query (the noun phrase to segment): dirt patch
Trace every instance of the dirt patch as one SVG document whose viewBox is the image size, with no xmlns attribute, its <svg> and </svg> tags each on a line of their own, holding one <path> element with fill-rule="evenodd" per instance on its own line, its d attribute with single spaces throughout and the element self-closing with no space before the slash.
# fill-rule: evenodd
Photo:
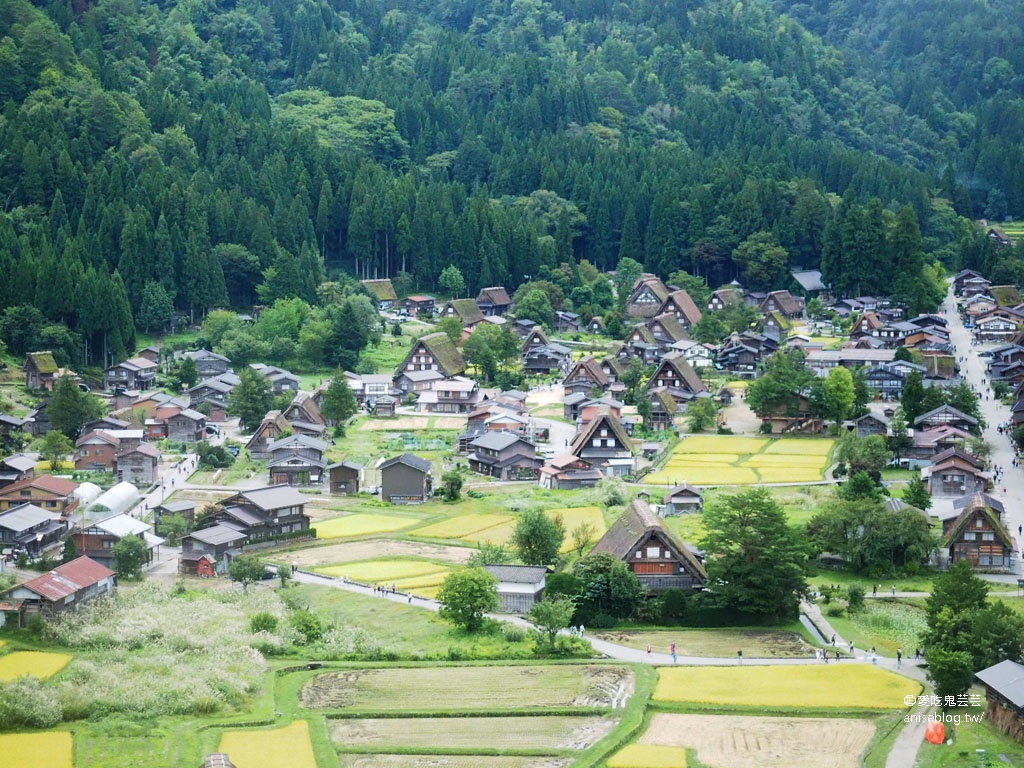
<svg viewBox="0 0 1024 768">
<path fill-rule="evenodd" d="M 564 395 L 564 388 L 559 384 L 534 388 L 529 391 L 526 402 L 527 407 L 532 410 L 537 407 L 547 405 L 558 404 L 560 410 Z"/>
<path fill-rule="evenodd" d="M 650 745 L 694 748 L 702 764 L 723 768 L 790 768 L 795 765 L 804 768 L 857 768 L 860 764 L 860 758 L 875 732 L 875 724 L 869 719 L 758 717 L 739 716 L 656 714 L 651 717 L 648 729 L 637 743 Z"/>
<path fill-rule="evenodd" d="M 632 674 L 624 668 L 594 666 L 587 669 L 585 680 L 585 691 L 573 699 L 573 706 L 606 706 L 614 708 L 623 707 L 633 691 L 634 679 Z"/>
<path fill-rule="evenodd" d="M 369 674 L 373 674 L 374 670 L 361 670 L 359 671 L 345 671 L 325 673 L 314 677 L 305 683 L 299 691 L 299 702 L 301 707 L 316 709 L 338 709 L 346 707 L 350 703 L 357 684 L 362 677 Z"/>
<path fill-rule="evenodd" d="M 473 553 L 472 549 L 465 547 L 453 547 L 409 542 L 390 539 L 374 539 L 347 543 L 342 543 L 289 552 L 288 557 L 297 562 L 303 569 L 339 563 L 352 562 L 376 558 L 405 557 L 418 557 L 458 564 L 464 563 Z"/>
</svg>

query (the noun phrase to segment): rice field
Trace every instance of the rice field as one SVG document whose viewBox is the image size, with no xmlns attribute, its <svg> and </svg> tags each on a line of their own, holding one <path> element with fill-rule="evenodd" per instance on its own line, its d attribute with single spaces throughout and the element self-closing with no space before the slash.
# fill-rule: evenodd
<svg viewBox="0 0 1024 768">
<path fill-rule="evenodd" d="M 409 749 L 424 748 L 462 750 L 478 749 L 485 750 L 548 750 L 585 749 L 603 738 L 615 724 L 615 719 L 593 716 L 461 717 L 454 724 L 451 718 L 369 718 L 332 720 L 329 724 L 330 738 L 337 744 L 352 747 L 366 746 Z"/>
<path fill-rule="evenodd" d="M 227 754 L 236 768 L 280 768 L 285 765 L 291 768 L 318 768 L 309 739 L 308 724 L 302 720 L 298 720 L 285 727 L 271 730 L 238 730 L 226 731 L 222 737 L 219 750 Z"/>
<path fill-rule="evenodd" d="M 903 697 L 920 693 L 922 685 L 909 679 L 876 667 L 841 662 L 836 664 L 787 667 L 746 666 L 693 668 L 679 667 L 661 668 L 653 699 L 664 702 L 753 707 L 769 707 L 801 709 L 872 710 L 895 710 L 904 708 Z"/>
<path fill-rule="evenodd" d="M 513 515 L 475 514 L 458 516 L 409 532 L 412 536 L 435 539 L 452 539 L 476 545 L 490 544 L 495 545 L 506 545 L 511 541 L 517 522 Z M 593 527 L 598 537 L 607 530 L 603 514 L 599 508 L 594 506 L 566 508 L 546 510 L 548 517 L 561 516 L 565 527 L 566 535 L 561 548 L 562 553 L 572 550 L 571 531 L 582 522 L 587 522 Z"/>
<path fill-rule="evenodd" d="M 597 665 L 562 665 L 558 666 L 511 666 L 423 667 L 402 669 L 384 668 L 328 672 L 313 677 L 303 685 L 299 695 L 300 704 L 305 708 L 396 712 L 405 711 L 484 711 L 500 709 L 529 709 L 572 706 L 609 707 L 624 700 L 632 690 L 632 673 L 624 667 Z"/>
<path fill-rule="evenodd" d="M 66 654 L 34 651 L 16 651 L 0 657 L 0 682 L 10 681 L 26 675 L 42 679 L 50 677 L 58 673 L 70 662 L 72 657 Z"/>
<path fill-rule="evenodd" d="M 633 744 L 626 746 L 607 760 L 607 768 L 687 768 L 687 752 L 686 748 L 658 746 L 642 744 Z"/>
<path fill-rule="evenodd" d="M 763 483 L 796 483 L 822 481 L 834 441 L 826 439 L 782 438 L 778 439 L 709 435 L 689 437 L 680 442 L 662 468 L 644 478 L 646 483 L 672 485 L 684 482 L 695 485 L 745 485 Z"/>
<path fill-rule="evenodd" d="M 73 768 L 73 747 L 71 734 L 67 732 L 53 732 L 0 734 L 0 755 L 5 766 L 31 766 L 31 768 Z"/>
<path fill-rule="evenodd" d="M 419 522 L 419 518 L 390 515 L 363 513 L 357 513 L 316 522 L 317 539 L 332 539 L 395 532 Z"/>
<path fill-rule="evenodd" d="M 404 592 L 409 591 L 422 596 L 433 597 L 450 571 L 450 566 L 423 560 L 396 558 L 384 560 L 370 560 L 318 567 L 316 571 L 325 575 L 347 578 L 354 581 L 378 585 L 394 585 L 396 589 Z"/>
<path fill-rule="evenodd" d="M 745 658 L 811 658 L 814 650 L 796 631 L 757 629 L 717 629 L 711 630 L 689 629 L 670 630 L 647 630 L 629 631 L 595 630 L 591 632 L 597 638 L 638 650 L 643 650 L 649 646 L 657 653 L 669 653 L 672 645 L 676 646 L 677 653 L 682 656 L 711 657 L 733 657 L 739 647 L 743 649 Z"/>
<path fill-rule="evenodd" d="M 875 724 L 869 719 L 734 716 L 730 715 L 698 715 L 657 713 L 650 718 L 647 730 L 636 745 L 637 749 L 670 750 L 681 752 L 692 748 L 701 764 L 725 768 L 859 768 L 861 756 L 875 734 Z M 675 763 L 622 763 L 623 768 L 671 765 Z M 613 768 L 618 764 L 609 759 L 609 768 Z"/>
</svg>

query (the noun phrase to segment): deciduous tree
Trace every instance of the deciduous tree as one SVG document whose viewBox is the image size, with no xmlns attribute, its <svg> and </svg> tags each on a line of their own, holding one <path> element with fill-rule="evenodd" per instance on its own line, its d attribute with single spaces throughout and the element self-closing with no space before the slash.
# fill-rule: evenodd
<svg viewBox="0 0 1024 768">
<path fill-rule="evenodd" d="M 469 632 L 476 631 L 482 627 L 484 614 L 497 608 L 497 579 L 482 568 L 463 568 L 452 572 L 446 577 L 437 594 L 437 599 L 440 604 L 439 615 Z"/>
<path fill-rule="evenodd" d="M 528 508 L 520 513 L 511 539 L 522 561 L 531 565 L 548 565 L 556 561 L 565 535 L 565 525 L 560 515 L 550 516 L 538 508 Z"/>
</svg>

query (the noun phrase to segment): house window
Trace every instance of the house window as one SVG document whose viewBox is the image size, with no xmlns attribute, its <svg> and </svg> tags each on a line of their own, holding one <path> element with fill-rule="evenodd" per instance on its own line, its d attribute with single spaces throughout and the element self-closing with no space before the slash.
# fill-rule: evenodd
<svg viewBox="0 0 1024 768">
<path fill-rule="evenodd" d="M 642 559 L 643 555 L 641 550 L 637 550 L 635 555 L 637 559 Z"/>
<path fill-rule="evenodd" d="M 982 541 L 994 541 L 994 532 L 983 532 L 982 537 Z"/>
<path fill-rule="evenodd" d="M 660 555 L 660 548 L 657 546 L 647 546 L 647 558 L 658 558 Z"/>
<path fill-rule="evenodd" d="M 980 529 L 984 527 L 984 522 L 982 518 L 978 518 L 976 521 L 976 527 Z"/>
<path fill-rule="evenodd" d="M 976 541 L 976 533 L 972 532 L 965 532 L 964 537 L 964 541 Z"/>
<path fill-rule="evenodd" d="M 601 440 L 598 438 L 594 438 L 592 442 L 592 446 L 595 448 L 600 448 L 601 446 Z"/>
</svg>

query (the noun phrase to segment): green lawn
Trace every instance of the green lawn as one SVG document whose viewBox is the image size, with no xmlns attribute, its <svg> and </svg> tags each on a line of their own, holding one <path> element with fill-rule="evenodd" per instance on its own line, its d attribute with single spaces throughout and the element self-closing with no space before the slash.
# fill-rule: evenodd
<svg viewBox="0 0 1024 768">
<path fill-rule="evenodd" d="M 951 715 L 961 714 L 961 725 L 946 724 L 946 738 L 953 738 L 953 745 L 933 745 L 923 741 L 919 750 L 915 768 L 977 768 L 981 766 L 1024 766 L 1024 746 L 1003 734 L 986 718 L 980 723 L 966 723 L 963 715 L 966 711 L 975 716 L 985 711 L 980 707 L 964 707 L 951 710 Z M 978 750 L 984 750 L 988 762 L 984 762 Z"/>
</svg>

